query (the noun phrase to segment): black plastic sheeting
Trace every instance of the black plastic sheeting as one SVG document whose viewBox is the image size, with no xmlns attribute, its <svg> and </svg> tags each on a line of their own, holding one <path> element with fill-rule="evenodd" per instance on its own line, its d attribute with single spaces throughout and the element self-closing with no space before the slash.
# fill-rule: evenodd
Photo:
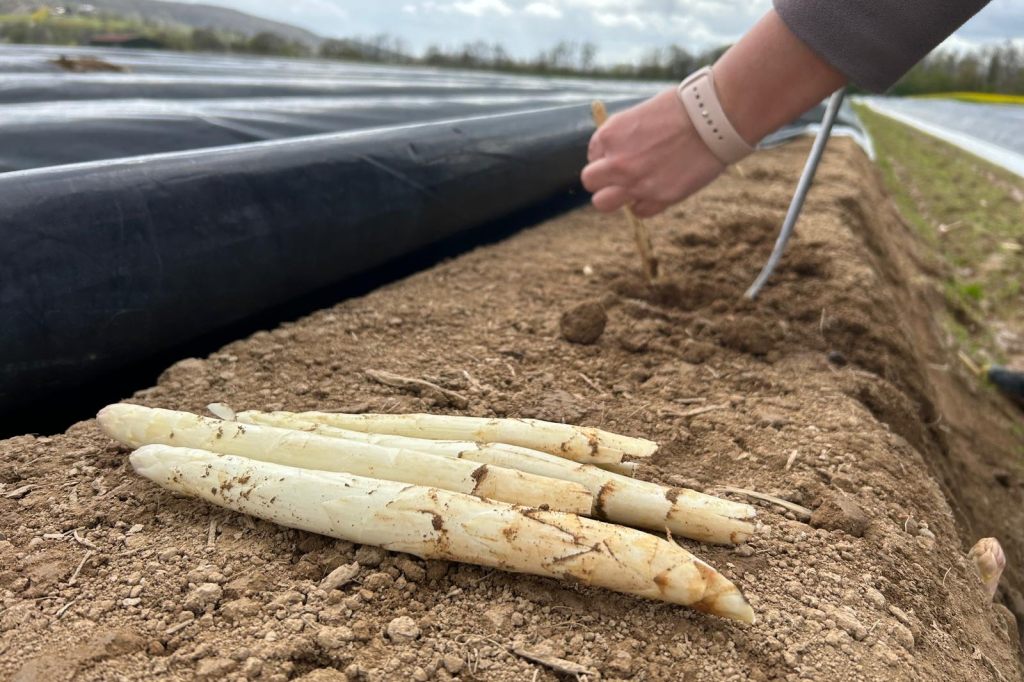
<svg viewBox="0 0 1024 682">
<path fill-rule="evenodd" d="M 614 111 L 656 91 L 664 84 L 556 80 L 477 73 L 328 63 L 116 51 L 99 54 L 132 69 L 128 74 L 60 74 L 47 63 L 60 49 L 0 47 L 0 148 L 0 214 L 0 412 L 82 385 L 107 373 L 442 240 L 576 188 L 592 126 L 588 102 L 600 96 Z M 776 143 L 805 131 L 807 121 L 788 127 L 773 138 Z"/>
<path fill-rule="evenodd" d="M 348 133 L 5 174 L 1 175 L 0 261 L 0 410 L 95 377 L 120 365 L 359 272 L 437 240 L 572 188 L 582 165 L 591 128 L 588 106 L 573 106 L 385 130 Z"/>
<path fill-rule="evenodd" d="M 0 47 L 0 172 L 138 155 L 212 147 L 335 132 L 534 109 L 603 98 L 642 97 L 657 91 L 658 84 L 568 79 L 548 79 L 479 72 L 299 60 L 149 52 L 74 49 L 69 55 L 97 57 L 131 71 L 124 73 L 65 73 L 51 62 L 65 51 L 50 47 Z"/>
</svg>

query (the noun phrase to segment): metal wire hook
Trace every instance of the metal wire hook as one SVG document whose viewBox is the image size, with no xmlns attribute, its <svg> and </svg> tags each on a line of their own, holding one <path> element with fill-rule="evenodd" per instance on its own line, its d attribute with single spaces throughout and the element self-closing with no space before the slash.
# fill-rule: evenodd
<svg viewBox="0 0 1024 682">
<path fill-rule="evenodd" d="M 756 298 L 776 268 L 784 252 L 804 203 L 829 137 L 845 93 L 845 88 L 841 88 L 830 96 L 821 125 L 799 181 L 771 255 L 757 278 L 745 293 L 745 297 L 752 300 Z"/>
</svg>

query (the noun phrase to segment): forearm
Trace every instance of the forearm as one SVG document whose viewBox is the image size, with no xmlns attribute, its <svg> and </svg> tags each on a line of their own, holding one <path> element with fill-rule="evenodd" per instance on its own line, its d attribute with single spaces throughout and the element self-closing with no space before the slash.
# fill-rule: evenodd
<svg viewBox="0 0 1024 682">
<path fill-rule="evenodd" d="M 790 31 L 775 12 L 771 11 L 762 18 L 743 38 L 726 52 L 713 67 L 717 92 L 724 111 L 739 134 L 751 144 L 793 120 L 846 83 L 846 77 L 814 52 Z"/>
</svg>

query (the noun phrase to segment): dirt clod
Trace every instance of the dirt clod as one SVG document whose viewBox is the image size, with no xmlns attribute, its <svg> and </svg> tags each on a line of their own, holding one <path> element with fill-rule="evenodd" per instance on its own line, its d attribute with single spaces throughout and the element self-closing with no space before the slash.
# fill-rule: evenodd
<svg viewBox="0 0 1024 682">
<path fill-rule="evenodd" d="M 452 674 L 458 674 L 465 668 L 465 662 L 462 657 L 451 654 L 445 654 L 443 658 L 443 665 L 445 670 Z"/>
<path fill-rule="evenodd" d="M 560 328 L 563 338 L 570 342 L 585 345 L 593 344 L 600 338 L 604 331 L 608 321 L 607 314 L 600 303 L 592 302 L 587 302 L 578 305 L 564 312 L 560 320 Z"/>
<path fill-rule="evenodd" d="M 632 676 L 634 667 L 633 657 L 628 651 L 622 650 L 617 650 L 612 653 L 606 665 L 607 670 L 617 676 L 626 677 Z"/>
<path fill-rule="evenodd" d="M 407 616 L 402 616 L 392 620 L 387 627 L 387 633 L 390 639 L 396 643 L 409 642 L 416 639 L 420 636 L 421 631 L 414 620 Z"/>
<path fill-rule="evenodd" d="M 829 495 L 812 515 L 810 522 L 813 527 L 831 530 L 841 530 L 854 537 L 862 537 L 869 524 L 870 520 L 858 503 L 848 496 L 844 495 Z"/>
<path fill-rule="evenodd" d="M 201 660 L 196 667 L 196 679 L 201 680 L 219 680 L 237 668 L 238 664 L 236 661 L 226 658 L 213 657 Z"/>
<path fill-rule="evenodd" d="M 258 613 L 261 607 L 260 603 L 250 598 L 243 597 L 238 599 L 227 602 L 223 604 L 220 610 L 223 617 L 229 621 L 236 622 L 240 622 Z"/>
<path fill-rule="evenodd" d="M 197 614 L 202 612 L 208 608 L 212 608 L 221 598 L 223 594 L 223 590 L 220 585 L 213 583 L 202 583 L 192 590 L 186 597 L 183 603 L 184 608 Z"/>
<path fill-rule="evenodd" d="M 417 583 L 423 581 L 426 576 L 426 570 L 420 564 L 408 557 L 404 555 L 395 560 L 395 565 L 410 582 Z"/>
<path fill-rule="evenodd" d="M 382 549 L 367 545 L 363 545 L 358 548 L 355 555 L 356 563 L 359 565 L 371 568 L 376 568 L 385 560 L 387 553 Z"/>
<path fill-rule="evenodd" d="M 357 561 L 352 563 L 341 565 L 328 574 L 321 583 L 321 588 L 325 590 L 332 590 L 337 589 L 351 582 L 358 574 L 360 570 L 360 565 Z"/>
<path fill-rule="evenodd" d="M 325 649 L 330 650 L 337 649 L 356 639 L 355 635 L 351 628 L 344 626 L 339 626 L 335 627 L 323 627 L 317 632 L 316 639 L 317 643 Z"/>
</svg>

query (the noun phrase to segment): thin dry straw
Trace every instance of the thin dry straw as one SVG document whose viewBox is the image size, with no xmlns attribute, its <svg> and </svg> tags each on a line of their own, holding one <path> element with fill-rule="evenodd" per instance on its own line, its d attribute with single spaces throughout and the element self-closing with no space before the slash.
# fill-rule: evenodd
<svg viewBox="0 0 1024 682">
<path fill-rule="evenodd" d="M 639 253 L 641 257 L 642 270 L 648 283 L 652 282 L 658 277 L 658 262 L 654 255 L 650 235 L 646 224 L 633 213 L 631 206 L 623 206 L 623 212 L 632 228 Z M 596 127 L 600 128 L 607 121 L 607 111 L 602 101 L 593 101 L 592 106 L 592 114 Z"/>
</svg>

